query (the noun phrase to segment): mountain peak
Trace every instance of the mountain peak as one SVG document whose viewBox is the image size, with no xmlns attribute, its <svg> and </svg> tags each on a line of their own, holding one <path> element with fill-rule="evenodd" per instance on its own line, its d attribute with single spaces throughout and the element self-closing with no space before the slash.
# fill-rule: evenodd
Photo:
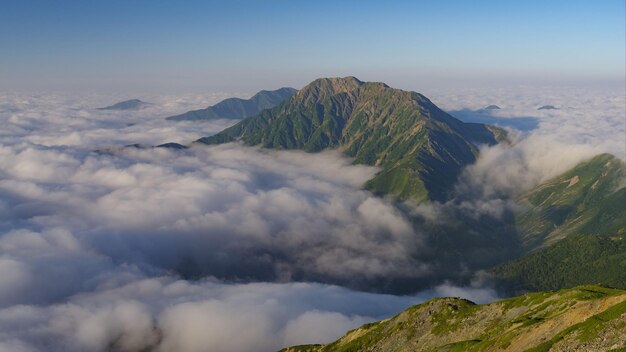
<svg viewBox="0 0 626 352">
<path fill-rule="evenodd" d="M 461 122 L 440 109 L 424 96 L 417 93 L 391 88 L 381 82 L 362 82 L 353 76 L 339 78 L 321 78 L 312 82 L 282 104 L 243 121 L 215 135 L 199 139 L 200 143 L 215 144 L 241 140 L 247 144 L 279 149 L 301 149 L 312 153 L 331 148 L 341 148 L 345 154 L 353 158 L 355 163 L 380 166 L 383 170 L 365 186 L 375 193 L 395 195 L 400 199 L 410 199 L 419 202 L 429 199 L 444 200 L 448 191 L 463 167 L 475 161 L 479 143 L 493 145 L 498 142 L 497 135 L 505 133 L 489 126 Z"/>
<path fill-rule="evenodd" d="M 337 93 L 349 91 L 353 90 L 358 88 L 365 83 L 353 76 L 347 76 L 345 77 L 336 77 L 320 78 L 313 81 L 307 86 L 316 86 L 327 87 L 334 90 Z"/>
<path fill-rule="evenodd" d="M 141 109 L 151 104 L 142 101 L 138 99 L 131 99 L 129 100 L 123 101 L 106 107 L 100 108 L 97 109 L 99 110 L 136 110 Z"/>
<path fill-rule="evenodd" d="M 297 97 L 303 100 L 316 100 L 342 93 L 347 93 L 352 92 L 361 87 L 364 83 L 358 79 L 352 76 L 348 76 L 346 77 L 342 77 L 320 78 L 313 81 L 298 92 Z"/>
</svg>

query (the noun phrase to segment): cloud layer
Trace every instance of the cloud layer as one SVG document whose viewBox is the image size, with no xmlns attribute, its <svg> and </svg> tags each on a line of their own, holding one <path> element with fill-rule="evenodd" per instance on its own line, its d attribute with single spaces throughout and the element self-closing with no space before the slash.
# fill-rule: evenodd
<svg viewBox="0 0 626 352">
<path fill-rule="evenodd" d="M 493 207 L 486 206 L 484 201 L 495 202 L 512 198 L 570 169 L 580 162 L 601 153 L 611 153 L 626 161 L 626 127 L 623 120 L 626 113 L 625 87 L 584 86 L 583 85 L 559 87 L 551 86 L 527 86 L 456 92 L 450 90 L 434 94 L 433 100 L 444 109 L 463 120 L 498 124 L 509 129 L 512 145 L 500 145 L 482 148 L 478 163 L 468 167 L 459 185 L 459 194 L 471 194 L 472 199 L 480 201 L 491 211 Z M 500 110 L 481 110 L 491 104 L 499 105 Z M 557 110 L 537 110 L 544 105 L 554 105 Z M 481 205 L 473 204 L 476 209 L 480 209 Z"/>
<path fill-rule="evenodd" d="M 2 148 L 0 191 L 6 203 L 7 227 L 19 223 L 20 227 L 62 231 L 77 236 L 80 243 L 115 260 L 146 264 L 169 270 L 176 270 L 189 277 L 211 275 L 233 280 L 256 279 L 289 281 L 296 277 L 327 277 L 346 280 L 351 277 L 416 276 L 422 268 L 409 259 L 420 240 L 406 220 L 391 204 L 357 189 L 377 171 L 371 168 L 349 165 L 350 161 L 332 152 L 306 156 L 299 153 L 271 153 L 234 144 L 209 148 L 199 147 L 181 151 L 126 148 L 109 153 L 79 152 L 72 148 L 54 148 L 25 144 Z M 9 238 L 23 238 L 10 231 Z"/>
<path fill-rule="evenodd" d="M 230 121 L 195 124 L 166 122 L 161 118 L 170 111 L 107 112 L 91 109 L 107 103 L 54 96 L 31 97 L 5 96 L 1 107 L 0 162 L 0 350 L 25 351 L 141 350 L 150 346 L 159 351 L 195 351 L 200 350 L 233 351 L 274 350 L 289 344 L 329 341 L 365 322 L 385 317 L 425 298 L 360 293 L 334 286 L 286 282 L 305 279 L 348 282 L 383 276 L 414 276 L 427 269 L 415 264 L 410 253 L 421 241 L 403 215 L 388 202 L 358 189 L 377 169 L 355 165 L 335 152 L 307 155 L 301 153 L 271 152 L 234 145 L 183 150 L 123 148 L 128 144 L 140 143 L 150 145 L 172 141 L 185 143 L 224 128 Z M 286 283 L 233 283 L 266 280 Z M 202 281 L 185 281 L 181 276 L 198 279 Z M 206 278 L 216 276 L 231 283 Z"/>
<path fill-rule="evenodd" d="M 112 348 L 129 351 L 151 348 L 157 351 L 271 351 L 287 345 L 328 341 L 363 323 L 388 316 L 424 299 L 440 295 L 457 295 L 481 302 L 493 300 L 497 295 L 477 282 L 463 289 L 447 283 L 407 297 L 353 291 L 330 284 L 385 289 L 390 280 L 417 280 L 440 273 L 428 238 L 456 232 L 459 219 L 501 218 L 510 210 L 512 197 L 599 152 L 623 152 L 623 97 L 600 92 L 558 91 L 529 91 L 524 90 L 435 96 L 434 101 L 449 111 L 474 110 L 492 103 L 504 107 L 490 119 L 523 117 L 537 120 L 536 130 L 512 133 L 514 145 L 484 148 L 477 163 L 467 169 L 458 186 L 459 197 L 450 203 L 401 208 L 359 189 L 378 169 L 351 165 L 351 161 L 332 151 L 318 154 L 266 151 L 234 144 L 183 150 L 122 148 L 129 144 L 157 145 L 166 142 L 186 143 L 224 128 L 233 121 L 179 123 L 163 121 L 164 116 L 211 104 L 223 95 L 141 98 L 156 104 L 137 112 L 112 112 L 92 109 L 116 102 L 112 97 L 47 95 L 31 96 L 5 94 L 0 102 L 0 351 L 102 351 Z M 556 111 L 537 111 L 535 105 L 559 105 Z M 458 245 L 469 253 L 472 249 L 460 241 Z M 493 237 L 493 243 L 507 240 Z"/>
</svg>

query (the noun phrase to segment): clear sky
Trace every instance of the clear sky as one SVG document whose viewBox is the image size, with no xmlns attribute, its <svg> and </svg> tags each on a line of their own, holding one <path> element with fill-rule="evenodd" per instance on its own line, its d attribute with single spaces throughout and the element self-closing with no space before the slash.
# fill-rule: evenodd
<svg viewBox="0 0 626 352">
<path fill-rule="evenodd" d="M 125 0 L 0 0 L 0 89 L 22 88 L 45 89 L 86 89 L 119 88 L 177 90 L 203 89 L 240 91 L 289 85 L 298 87 L 319 76 L 354 75 L 366 80 L 382 80 L 401 87 L 410 87 L 414 81 L 433 82 L 548 81 L 623 81 L 625 76 L 625 0 L 479 1 L 421 1 L 259 0 L 255 1 Z"/>
</svg>

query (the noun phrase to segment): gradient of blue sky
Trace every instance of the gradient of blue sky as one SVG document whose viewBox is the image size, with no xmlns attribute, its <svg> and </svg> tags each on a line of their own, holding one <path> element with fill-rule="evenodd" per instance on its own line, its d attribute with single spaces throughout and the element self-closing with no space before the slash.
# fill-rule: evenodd
<svg viewBox="0 0 626 352">
<path fill-rule="evenodd" d="M 159 87 L 177 89 L 215 89 L 238 90 L 285 85 L 301 86 L 315 77 L 352 74 L 363 78 L 391 81 L 404 87 L 417 78 L 453 83 L 457 80 L 531 80 L 622 81 L 625 74 L 625 0 L 553 1 L 333 1 L 269 1 L 57 0 L 0 0 L 0 88 L 46 88 Z"/>
</svg>

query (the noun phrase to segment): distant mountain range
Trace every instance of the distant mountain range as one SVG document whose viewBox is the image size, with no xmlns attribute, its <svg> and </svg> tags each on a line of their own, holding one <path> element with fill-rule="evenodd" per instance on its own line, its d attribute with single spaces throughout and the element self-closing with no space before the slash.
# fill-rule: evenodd
<svg viewBox="0 0 626 352">
<path fill-rule="evenodd" d="M 412 307 L 389 319 L 364 325 L 348 332 L 341 339 L 326 345 L 307 345 L 285 348 L 280 352 L 347 352 L 386 351 L 409 352 L 432 351 L 572 351 L 624 351 L 626 344 L 624 336 L 626 321 L 626 291 L 595 286 L 583 286 L 575 288 L 554 292 L 532 293 L 483 305 L 477 305 L 470 301 L 458 298 L 436 298 Z"/>
<path fill-rule="evenodd" d="M 138 99 L 132 99 L 130 100 L 123 101 L 103 108 L 99 108 L 98 110 L 138 110 L 146 107 L 152 104 L 148 103 L 142 101 Z"/>
<path fill-rule="evenodd" d="M 264 90 L 259 92 L 249 99 L 232 98 L 226 99 L 214 105 L 204 109 L 191 111 L 178 115 L 167 117 L 166 120 L 177 121 L 190 121 L 220 119 L 243 119 L 258 114 L 261 110 L 272 108 L 296 93 L 297 89 L 285 87 L 272 91 L 268 91 Z"/>
<path fill-rule="evenodd" d="M 409 199 L 419 203 L 428 200 L 444 200 L 464 166 L 474 162 L 481 144 L 493 145 L 506 138 L 505 131 L 497 127 L 475 123 L 464 123 L 442 111 L 426 97 L 418 93 L 399 90 L 377 82 L 363 82 L 353 77 L 339 78 L 323 78 L 314 81 L 274 108 L 264 110 L 256 116 L 246 119 L 215 135 L 199 139 L 198 143 L 217 144 L 238 140 L 250 145 L 260 145 L 267 148 L 284 149 L 301 149 L 311 153 L 330 148 L 341 148 L 346 155 L 355 158 L 355 163 L 380 166 L 383 170 L 367 183 L 366 187 L 377 194 L 389 194 L 401 199 Z"/>
</svg>

